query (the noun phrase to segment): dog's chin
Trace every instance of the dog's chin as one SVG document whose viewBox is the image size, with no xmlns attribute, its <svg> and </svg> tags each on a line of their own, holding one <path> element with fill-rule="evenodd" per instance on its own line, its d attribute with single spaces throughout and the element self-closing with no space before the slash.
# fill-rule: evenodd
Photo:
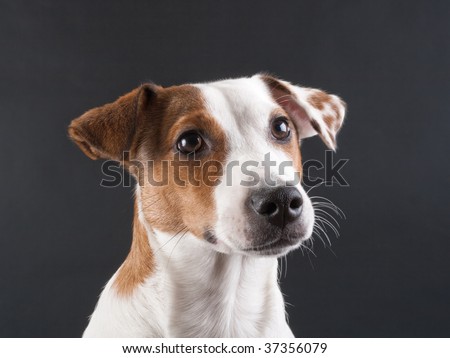
<svg viewBox="0 0 450 358">
<path fill-rule="evenodd" d="M 281 233 L 280 235 L 267 237 L 264 241 L 260 239 L 265 236 L 260 236 L 258 241 L 249 246 L 242 250 L 246 255 L 257 256 L 277 256 L 277 257 L 286 255 L 289 252 L 296 249 L 301 246 L 302 242 L 306 241 L 309 237 L 302 235 L 297 235 L 293 236 L 286 233 Z"/>
<path fill-rule="evenodd" d="M 300 232 L 289 232 L 289 230 L 283 231 L 277 231 L 253 232 L 250 234 L 246 235 L 244 242 L 248 244 L 245 245 L 241 242 L 232 242 L 226 238 L 217 237 L 210 232 L 206 236 L 209 243 L 213 246 L 216 251 L 229 254 L 234 253 L 250 256 L 269 256 L 278 257 L 286 255 L 287 253 L 300 247 L 302 243 L 311 237 L 304 231 Z"/>
<path fill-rule="evenodd" d="M 273 241 L 263 245 L 252 246 L 242 250 L 247 254 L 245 255 L 254 256 L 284 256 L 289 252 L 297 248 L 301 245 L 302 239 L 296 240 L 296 242 L 279 239 L 274 241 Z"/>
<path fill-rule="evenodd" d="M 242 251 L 247 255 L 258 256 L 281 256 L 285 255 L 289 252 L 300 247 L 303 242 L 309 239 L 312 233 L 312 227 L 303 221 L 299 221 L 290 224 L 282 228 L 266 223 L 259 222 L 258 225 L 249 225 L 245 231 L 246 240 L 245 241 L 246 244 Z"/>
</svg>

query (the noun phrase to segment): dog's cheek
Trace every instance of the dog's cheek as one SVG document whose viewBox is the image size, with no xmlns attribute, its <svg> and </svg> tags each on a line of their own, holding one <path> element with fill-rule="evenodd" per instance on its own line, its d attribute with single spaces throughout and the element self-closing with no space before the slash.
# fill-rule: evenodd
<svg viewBox="0 0 450 358">
<path fill-rule="evenodd" d="M 171 170 L 167 160 L 154 161 L 150 170 L 147 166 L 144 171 L 144 176 L 140 182 L 141 188 L 142 209 L 144 216 L 151 227 L 165 232 L 174 233 L 184 228 L 181 209 L 177 190 L 174 190 L 174 183 L 171 179 L 174 174 L 169 171 Z"/>
<path fill-rule="evenodd" d="M 218 183 L 216 180 L 221 178 L 209 176 L 209 182 L 206 182 L 202 176 L 201 168 L 195 169 L 195 175 L 186 168 L 181 168 L 176 174 L 170 166 L 168 175 L 163 175 L 157 170 L 153 170 L 151 179 L 154 183 L 158 182 L 165 183 L 162 185 L 153 185 L 149 184 L 147 176 L 146 184 L 142 189 L 143 210 L 146 218 L 150 225 L 158 230 L 171 233 L 184 232 L 190 232 L 199 238 L 203 238 L 205 231 L 213 229 L 217 221 L 217 207 L 214 192 Z"/>
<path fill-rule="evenodd" d="M 182 217 L 179 208 L 176 204 L 178 200 L 176 193 L 172 191 L 167 187 L 154 187 L 152 188 L 146 187 L 142 189 L 142 208 L 145 218 L 152 228 L 154 228 L 164 232 L 174 233 L 184 228 Z"/>
<path fill-rule="evenodd" d="M 217 221 L 215 227 L 215 232 L 219 240 L 222 241 L 231 248 L 241 248 L 246 246 L 245 237 L 245 233 L 248 225 L 245 212 L 245 204 L 249 191 L 248 187 L 241 185 L 242 178 L 239 168 L 232 168 L 234 175 L 229 174 L 225 174 L 220 184 L 215 188 L 214 193 L 215 200 L 217 207 Z"/>
<path fill-rule="evenodd" d="M 193 186 L 188 188 L 182 197 L 183 213 L 183 220 L 187 228 L 193 234 L 198 238 L 203 239 L 204 232 L 212 228 L 216 221 L 216 209 L 214 201 L 212 188 L 206 187 L 197 187 Z"/>
</svg>

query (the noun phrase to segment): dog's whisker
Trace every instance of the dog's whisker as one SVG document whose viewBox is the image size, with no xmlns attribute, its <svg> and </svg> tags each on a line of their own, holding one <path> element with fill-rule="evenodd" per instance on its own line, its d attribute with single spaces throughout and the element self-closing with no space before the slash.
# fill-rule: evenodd
<svg viewBox="0 0 450 358">
<path fill-rule="evenodd" d="M 310 198 L 313 205 L 313 206 L 317 204 L 327 204 L 331 205 L 334 210 L 335 210 L 340 213 L 340 214 L 345 220 L 346 216 L 345 213 L 335 204 L 330 200 L 322 196 L 312 196 Z M 314 201 L 314 199 L 321 199 L 325 201 L 326 202 L 320 201 Z"/>
<path fill-rule="evenodd" d="M 287 255 L 286 255 L 282 258 L 284 258 L 285 264 L 285 277 L 284 275 L 285 279 L 287 276 L 288 264 Z"/>
<path fill-rule="evenodd" d="M 337 257 L 336 253 L 332 250 L 331 246 L 331 242 L 326 229 L 327 225 L 332 228 L 336 236 L 339 237 L 339 233 L 335 226 L 328 220 L 322 216 L 316 213 L 318 211 L 327 215 L 336 222 L 337 225 L 340 226 L 336 219 L 329 213 L 319 208 L 326 208 L 330 209 L 340 217 L 346 217 L 342 210 L 329 200 L 323 197 L 319 197 L 327 201 L 323 202 L 313 202 L 313 207 L 316 214 L 316 221 L 314 225 L 313 232 L 321 240 L 325 247 L 328 247 L 334 256 Z M 327 246 L 322 238 L 321 232 L 324 234 L 330 246 Z M 317 196 L 312 198 L 319 198 Z"/>
<path fill-rule="evenodd" d="M 313 229 L 313 233 L 316 234 L 316 235 L 322 243 L 323 244 L 325 248 L 329 247 L 324 240 L 320 234 L 317 230 L 315 226 Z M 311 241 L 314 239 L 312 236 Z"/>
<path fill-rule="evenodd" d="M 337 237 L 339 237 L 339 233 L 337 229 L 330 221 L 323 217 L 319 215 L 316 215 L 316 217 L 318 220 L 323 222 L 324 224 L 329 226 L 334 232 Z"/>
<path fill-rule="evenodd" d="M 142 205 L 140 209 L 139 207 L 139 211 L 140 213 L 149 208 L 160 201 L 161 199 L 161 197 L 159 197 L 159 198 L 149 203 L 145 203 L 145 205 Z"/>
<path fill-rule="evenodd" d="M 334 251 L 331 246 L 332 245 L 327 245 L 320 234 L 320 232 L 316 229 L 316 225 L 313 230 L 313 234 L 315 234 L 320 240 L 323 244 L 325 248 L 329 249 L 334 256 L 337 257 L 336 253 Z"/>
<path fill-rule="evenodd" d="M 309 252 L 307 252 L 307 254 L 308 260 L 310 264 L 312 269 L 314 270 L 312 271 L 315 271 L 315 267 L 314 267 L 313 263 L 309 254 Z"/>
<path fill-rule="evenodd" d="M 329 245 L 331 246 L 331 242 L 327 232 L 326 231 L 319 223 L 320 222 L 316 222 L 315 225 L 315 227 L 321 231 L 325 236 L 326 240 L 327 240 Z"/>
<path fill-rule="evenodd" d="M 336 214 L 340 219 L 345 219 L 340 212 L 336 210 L 332 207 L 328 205 L 313 205 L 313 209 L 315 210 L 317 209 L 321 209 L 326 212 L 328 216 L 331 216 L 331 213 L 330 213 L 323 209 L 328 209 L 332 211 L 332 213 Z"/>
<path fill-rule="evenodd" d="M 340 228 L 340 225 L 338 221 L 328 212 L 320 208 L 316 208 L 318 207 L 314 208 L 314 213 L 315 211 L 316 216 L 325 220 L 329 220 L 326 218 L 328 218 L 333 221 L 333 227 L 335 223 L 337 227 Z M 325 215 L 327 216 L 322 216 Z M 331 221 L 330 222 L 331 224 Z"/>
<path fill-rule="evenodd" d="M 314 208 L 315 213 L 317 213 L 318 212 L 323 214 L 326 215 L 340 228 L 340 225 L 338 221 L 328 212 L 322 209 L 315 207 L 317 208 Z"/>
<path fill-rule="evenodd" d="M 166 270 L 168 266 L 172 257 L 172 255 L 175 249 L 179 243 L 184 237 L 190 229 L 186 228 L 183 233 L 184 234 L 181 234 L 171 251 L 171 252 L 167 261 L 166 268 Z"/>
<path fill-rule="evenodd" d="M 159 252 L 162 249 L 168 244 L 178 235 L 183 231 L 187 229 L 187 227 L 183 225 L 183 228 L 181 229 L 176 233 L 168 240 L 161 246 L 155 251 L 155 253 Z"/>
<path fill-rule="evenodd" d="M 312 239 L 311 238 L 307 240 L 305 240 L 304 244 L 307 245 L 309 244 L 310 245 L 312 250 L 314 249 L 314 243 Z"/>
<path fill-rule="evenodd" d="M 329 249 L 333 255 L 337 258 L 337 256 L 333 249 L 330 247 L 329 248 Z"/>
<path fill-rule="evenodd" d="M 306 248 L 307 248 L 311 249 L 309 250 L 314 253 L 314 242 L 311 236 L 310 238 L 303 243 L 300 245 L 302 245 Z M 315 268 L 311 259 L 311 257 L 309 253 L 309 251 L 307 251 L 307 254 L 308 260 L 310 264 L 312 269 L 315 270 Z M 307 246 L 309 245 L 311 246 L 310 248 Z M 317 257 L 315 254 L 313 255 L 316 257 Z"/>
<path fill-rule="evenodd" d="M 282 257 L 277 261 L 279 261 L 278 270 L 278 278 L 280 279 L 282 278 L 283 268 L 283 257 Z"/>
<path fill-rule="evenodd" d="M 313 201 L 312 204 L 314 206 L 319 206 L 328 207 L 333 209 L 333 211 L 337 211 L 337 207 L 334 206 L 336 205 L 333 205 L 327 202 L 315 201 Z"/>
<path fill-rule="evenodd" d="M 324 225 L 324 227 L 329 226 L 334 233 L 336 237 L 339 237 L 339 233 L 335 227 L 327 220 L 316 216 L 316 219 Z"/>
<path fill-rule="evenodd" d="M 317 255 L 313 252 L 311 248 L 307 247 L 305 244 L 301 243 L 300 242 L 300 247 L 303 248 L 304 248 L 313 255 L 315 256 L 313 257 L 317 257 Z"/>
<path fill-rule="evenodd" d="M 320 183 L 313 186 L 307 190 L 306 194 L 309 194 L 310 191 L 316 188 L 317 188 L 323 184 L 324 184 L 325 181 L 321 181 Z M 308 179 L 311 179 L 308 177 L 307 175 Z"/>
<path fill-rule="evenodd" d="M 331 246 L 332 245 L 327 245 L 322 238 L 320 234 L 316 229 L 315 227 L 313 230 L 314 235 L 315 233 L 318 238 L 319 236 L 319 238 L 322 242 L 323 243 L 325 248 L 329 249 L 334 256 L 337 257 L 337 256 Z"/>
<path fill-rule="evenodd" d="M 317 203 L 312 205 L 314 209 L 316 208 L 329 209 L 334 213 L 340 218 L 342 219 L 346 219 L 345 214 L 340 209 L 338 210 L 334 207 L 327 203 Z"/>
</svg>

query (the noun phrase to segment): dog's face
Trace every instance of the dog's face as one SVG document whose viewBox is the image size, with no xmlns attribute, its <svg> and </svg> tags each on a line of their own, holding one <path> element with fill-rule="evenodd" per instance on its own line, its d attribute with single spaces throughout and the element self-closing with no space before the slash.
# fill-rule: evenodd
<svg viewBox="0 0 450 358">
<path fill-rule="evenodd" d="M 249 255 L 281 255 L 297 247 L 312 234 L 314 219 L 312 204 L 300 183 L 302 172 L 300 146 L 300 139 L 319 134 L 329 148 L 335 149 L 335 136 L 343 121 L 345 106 L 339 98 L 321 91 L 299 87 L 266 75 L 257 75 L 252 77 L 197 85 L 186 85 L 164 88 L 153 85 L 144 85 L 110 104 L 91 110 L 72 122 L 69 131 L 71 137 L 89 157 L 119 160 L 138 180 L 138 211 L 152 229 L 172 234 L 189 232 L 214 250 L 225 252 L 236 252 Z"/>
</svg>

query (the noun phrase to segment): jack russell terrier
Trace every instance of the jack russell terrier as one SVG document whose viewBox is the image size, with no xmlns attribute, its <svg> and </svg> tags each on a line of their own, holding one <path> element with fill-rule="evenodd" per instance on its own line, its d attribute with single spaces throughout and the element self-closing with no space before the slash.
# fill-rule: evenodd
<svg viewBox="0 0 450 358">
<path fill-rule="evenodd" d="M 88 337 L 294 337 L 286 319 L 284 300 L 278 284 L 278 258 L 299 247 L 312 236 L 315 218 L 313 206 L 299 180 L 292 184 L 293 178 L 302 174 L 300 140 L 318 134 L 329 148 L 336 149 L 336 135 L 342 124 L 345 113 L 345 104 L 339 97 L 314 89 L 301 87 L 265 74 L 259 74 L 249 78 L 232 79 L 202 84 L 190 84 L 165 88 L 152 84 L 144 84 L 109 104 L 88 111 L 69 125 L 69 136 L 90 159 L 104 158 L 120 162 L 136 179 L 132 245 L 127 258 L 105 287 L 83 336 Z M 260 164 L 269 154 L 272 165 L 263 174 L 270 185 L 261 180 L 250 182 L 262 173 Z M 255 169 L 252 173 L 246 164 L 251 163 Z"/>
</svg>

